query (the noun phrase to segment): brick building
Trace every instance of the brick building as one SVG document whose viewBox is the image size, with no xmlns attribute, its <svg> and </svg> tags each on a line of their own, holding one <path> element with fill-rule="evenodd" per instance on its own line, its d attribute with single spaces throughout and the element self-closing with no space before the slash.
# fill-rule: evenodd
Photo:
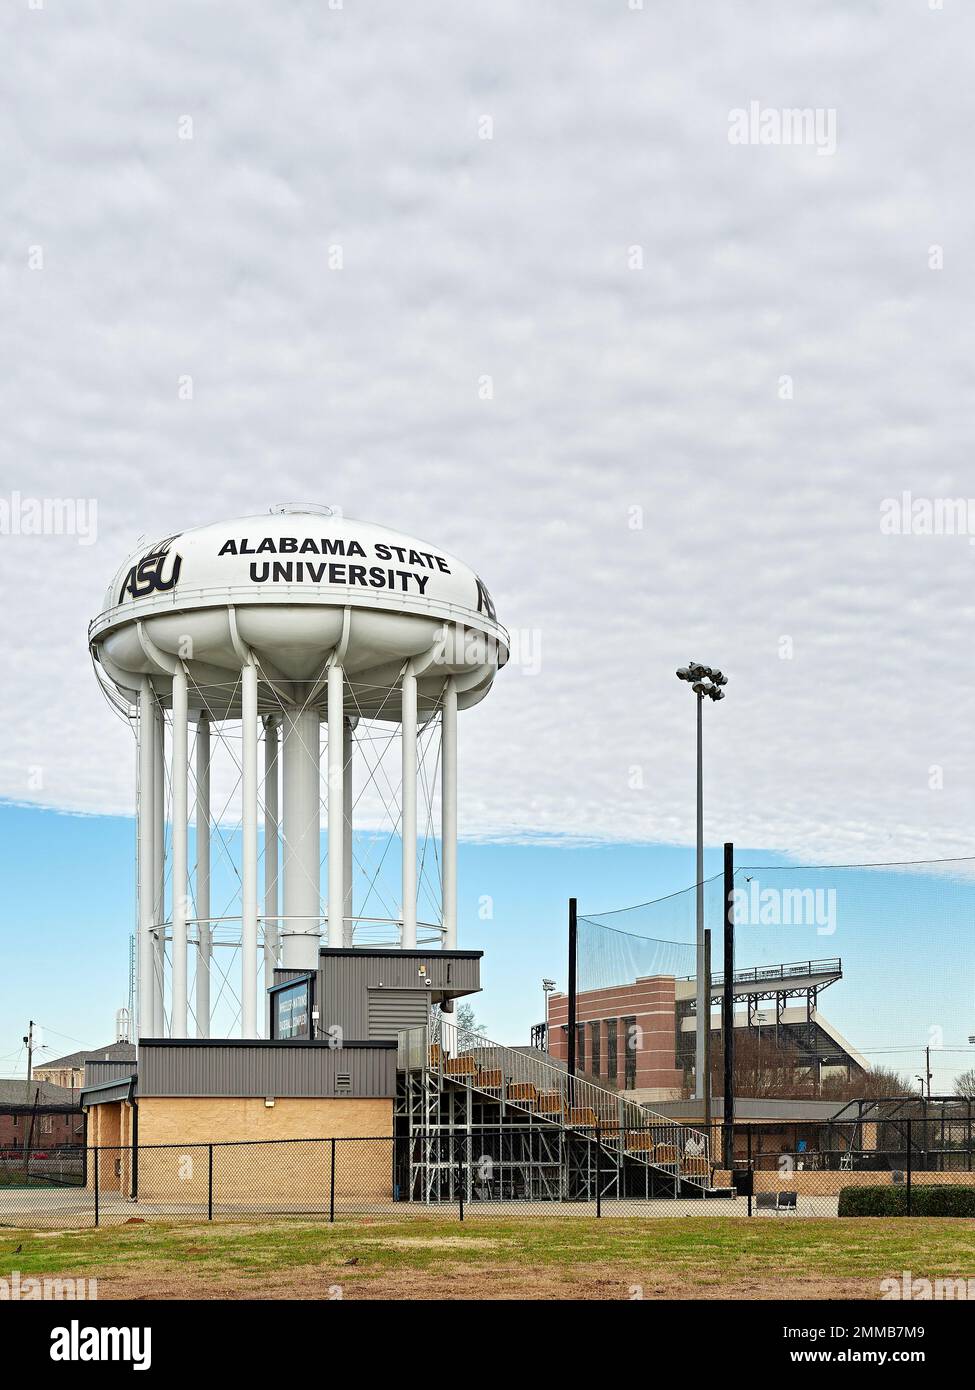
<svg viewBox="0 0 975 1390">
<path fill-rule="evenodd" d="M 633 984 L 580 992 L 577 1002 L 576 1064 L 578 1071 L 620 1089 L 640 1092 L 643 1101 L 679 1098 L 683 1076 L 676 1063 L 676 1018 L 675 979 L 670 975 L 639 978 Z M 556 992 L 548 998 L 547 1033 L 550 1056 L 565 1062 L 568 1052 L 568 996 Z"/>
<path fill-rule="evenodd" d="M 0 1151 L 21 1150 L 27 1145 L 33 1149 L 46 1148 L 81 1147 L 84 1143 L 85 1124 L 83 1111 L 77 1098 L 68 1090 L 45 1083 L 20 1079 L 1 1079 L 0 1084 Z"/>
</svg>

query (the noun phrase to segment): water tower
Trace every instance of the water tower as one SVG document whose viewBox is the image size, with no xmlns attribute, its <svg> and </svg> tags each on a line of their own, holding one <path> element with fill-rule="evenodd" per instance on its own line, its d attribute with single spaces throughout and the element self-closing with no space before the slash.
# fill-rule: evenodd
<svg viewBox="0 0 975 1390">
<path fill-rule="evenodd" d="M 240 1036 L 257 1037 L 265 1025 L 258 992 L 276 967 L 314 970 L 320 943 L 347 948 L 379 944 L 456 946 L 457 713 L 483 699 L 509 651 L 489 593 L 472 569 L 434 545 L 318 507 L 278 507 L 270 513 L 204 526 L 140 546 L 118 569 L 88 636 L 95 669 L 107 697 L 134 729 L 137 747 L 137 1035 L 182 1037 L 210 1035 L 215 946 L 232 946 L 239 955 Z M 357 743 L 380 729 L 399 738 L 399 785 L 383 789 L 396 800 L 400 901 L 388 916 L 356 914 L 352 847 L 356 801 L 352 775 Z M 428 811 L 439 806 L 437 920 L 418 917 L 418 807 L 425 799 Z M 210 899 L 216 850 L 223 873 L 230 851 L 240 912 L 215 911 Z M 435 791 L 418 761 L 418 735 L 439 734 Z M 232 795 L 211 797 L 220 749 L 235 783 Z"/>
</svg>

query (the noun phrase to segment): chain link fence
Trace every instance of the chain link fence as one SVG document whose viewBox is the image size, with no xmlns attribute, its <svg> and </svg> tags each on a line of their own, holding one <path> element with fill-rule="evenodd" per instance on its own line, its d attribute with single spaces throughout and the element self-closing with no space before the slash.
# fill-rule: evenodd
<svg viewBox="0 0 975 1390">
<path fill-rule="evenodd" d="M 658 1125 L 624 1132 L 594 1128 L 562 1129 L 513 1125 L 457 1131 L 420 1130 L 398 1136 L 95 1148 L 56 1155 L 37 1150 L 6 1157 L 0 1166 L 0 1226 L 8 1228 L 74 1228 L 157 1220 L 246 1220 L 256 1217 L 297 1218 L 329 1222 L 381 1215 L 399 1220 L 432 1215 L 466 1220 L 492 1216 L 659 1217 L 669 1216 L 800 1217 L 931 1215 L 975 1215 L 975 1178 L 971 1115 L 900 1117 L 867 1112 L 864 1118 L 816 1125 L 735 1125 L 733 1168 L 724 1170 L 660 1137 Z M 721 1135 L 714 1135 L 714 1153 L 722 1153 Z"/>
<path fill-rule="evenodd" d="M 975 1216 L 975 1156 L 970 1102 L 921 1116 L 902 1114 L 892 1102 L 889 1106 L 864 1105 L 861 1118 L 816 1124 L 736 1125 L 734 1132 L 734 1167 L 729 1176 L 738 1196 L 747 1199 L 747 1215 L 849 1216 L 944 1215 Z"/>
</svg>

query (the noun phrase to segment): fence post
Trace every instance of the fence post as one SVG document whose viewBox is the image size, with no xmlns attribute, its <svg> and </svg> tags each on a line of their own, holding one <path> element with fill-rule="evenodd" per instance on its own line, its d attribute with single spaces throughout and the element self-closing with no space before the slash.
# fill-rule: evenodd
<svg viewBox="0 0 975 1390">
<path fill-rule="evenodd" d="M 907 1118 L 907 1149 L 906 1172 L 906 1216 L 912 1216 L 912 1120 Z"/>
<path fill-rule="evenodd" d="M 752 1149 L 752 1128 L 750 1123 L 747 1128 L 747 1157 L 748 1169 L 750 1176 L 750 1181 L 748 1189 L 747 1206 L 747 1214 L 750 1218 L 753 1214 L 753 1209 L 754 1171 Z M 734 1138 L 732 1134 L 732 1152 L 733 1148 Z"/>
<path fill-rule="evenodd" d="M 455 1140 L 457 1144 L 457 1173 L 459 1204 L 459 1217 L 460 1221 L 464 1221 L 464 1181 L 463 1158 L 463 1136 L 455 1133 Z"/>
<path fill-rule="evenodd" d="M 212 1221 L 213 1217 L 213 1145 L 211 1142 L 208 1146 L 208 1221 Z"/>
<path fill-rule="evenodd" d="M 98 1227 L 99 1223 L 99 1149 L 96 1145 L 94 1149 L 94 1183 L 95 1205 L 95 1226 Z"/>
<path fill-rule="evenodd" d="M 601 1132 L 600 1127 L 597 1123 L 595 1134 L 596 1140 L 595 1171 L 596 1191 L 596 1217 L 601 1218 Z"/>
<path fill-rule="evenodd" d="M 329 1207 L 329 1222 L 334 1224 L 335 1214 L 335 1182 L 336 1160 L 336 1140 L 333 1136 L 330 1140 L 330 1184 Z"/>
</svg>

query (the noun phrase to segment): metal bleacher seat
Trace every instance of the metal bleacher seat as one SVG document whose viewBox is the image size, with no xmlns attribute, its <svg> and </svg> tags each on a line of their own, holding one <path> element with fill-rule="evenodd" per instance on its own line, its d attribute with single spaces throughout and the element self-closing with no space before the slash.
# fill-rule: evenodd
<svg viewBox="0 0 975 1390">
<path fill-rule="evenodd" d="M 440 1044 L 435 1043 L 430 1046 L 429 1053 L 429 1067 L 433 1070 L 437 1070 L 441 1067 L 443 1059 L 443 1053 Z"/>
<path fill-rule="evenodd" d="M 496 1090 L 500 1091 L 504 1085 L 504 1076 L 502 1068 L 489 1068 L 481 1070 L 478 1083 L 481 1088 L 487 1090 Z"/>
<path fill-rule="evenodd" d="M 661 1167 L 672 1167 L 677 1168 L 679 1165 L 679 1154 L 676 1146 L 672 1144 L 662 1144 L 657 1147 L 654 1162 Z"/>
<path fill-rule="evenodd" d="M 638 1131 L 631 1131 L 626 1134 L 625 1147 L 628 1152 L 640 1153 L 647 1157 L 651 1157 L 654 1153 L 656 1146 L 652 1134 Z"/>
<path fill-rule="evenodd" d="M 445 1075 L 452 1078 L 476 1078 L 479 1070 L 476 1059 L 471 1056 L 462 1056 L 460 1057 L 447 1059 L 444 1068 Z"/>
<path fill-rule="evenodd" d="M 575 1106 L 570 1108 L 569 1115 L 569 1125 L 573 1127 L 590 1128 L 595 1129 L 598 1123 L 598 1116 L 593 1108 L 586 1106 Z"/>
<path fill-rule="evenodd" d="M 564 1115 L 564 1102 L 560 1091 L 545 1091 L 538 1094 L 536 1105 L 536 1112 L 541 1115 L 562 1119 Z"/>
<path fill-rule="evenodd" d="M 685 1156 L 682 1161 L 681 1170 L 683 1175 L 689 1177 L 711 1179 L 710 1166 L 707 1158 L 702 1155 Z"/>
<path fill-rule="evenodd" d="M 527 1108 L 533 1108 L 537 1102 L 538 1094 L 536 1086 L 529 1082 L 510 1082 L 507 1089 L 507 1099 Z"/>
</svg>

